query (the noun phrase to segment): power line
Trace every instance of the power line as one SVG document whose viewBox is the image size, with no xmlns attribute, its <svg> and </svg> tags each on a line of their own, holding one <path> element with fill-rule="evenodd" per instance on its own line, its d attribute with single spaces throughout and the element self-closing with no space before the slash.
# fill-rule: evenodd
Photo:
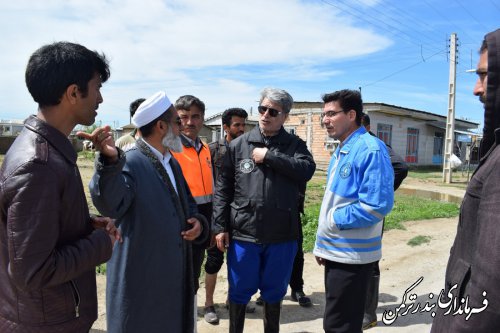
<svg viewBox="0 0 500 333">
<path fill-rule="evenodd" d="M 481 22 L 474 16 L 470 12 L 462 3 L 457 0 L 454 1 L 459 4 L 468 15 L 480 25 L 486 30 L 488 30 L 488 28 L 483 25 L 482 22 Z"/>
<path fill-rule="evenodd" d="M 337 4 L 331 2 L 326 0 L 320 0 L 324 3 L 328 5 L 336 8 L 342 11 L 348 12 L 351 15 L 371 25 L 375 26 L 388 32 L 393 35 L 395 34 L 399 35 L 407 41 L 420 47 L 424 44 L 418 43 L 414 41 L 414 38 L 405 32 L 398 28 L 390 25 L 386 23 L 382 23 L 390 28 L 384 27 L 386 26 L 381 25 L 377 18 L 374 18 L 376 22 L 370 21 L 365 18 L 365 16 L 371 17 L 373 18 L 373 16 L 365 12 L 361 12 L 357 9 L 349 10 L 349 8 L 353 8 L 343 3 L 342 4 L 346 7 L 342 7 Z M 432 50 L 437 50 L 434 46 Z M 359 12 L 359 14 L 355 12 Z"/>
<path fill-rule="evenodd" d="M 447 52 L 446 50 L 442 50 L 418 62 L 406 67 L 401 69 L 386 76 L 380 79 L 370 83 L 363 85 L 362 88 L 376 84 L 398 74 L 414 67 L 439 54 L 441 54 Z"/>
<path fill-rule="evenodd" d="M 393 15 L 391 16 L 387 15 L 385 12 L 380 10 L 375 7 L 371 7 L 369 12 L 375 12 L 380 14 L 380 16 L 387 18 L 387 20 L 379 19 L 381 18 L 368 14 L 370 13 L 365 11 L 361 12 L 363 15 L 367 15 L 372 18 L 376 21 L 380 21 L 381 23 L 386 25 L 390 28 L 396 29 L 402 33 L 414 39 L 419 39 L 412 36 L 407 32 L 408 31 L 413 32 L 415 31 L 415 27 L 398 20 L 398 16 Z M 442 43 L 435 39 L 423 34 L 419 34 L 419 37 L 424 37 L 429 40 L 433 43 Z M 396 25 L 389 24 L 388 21 L 393 21 L 402 26 L 406 27 L 407 31 L 400 30 Z M 411 22 L 413 23 L 416 21 L 412 18 Z M 345 5 L 351 7 L 349 5 L 344 2 Z M 422 44 L 424 43 L 419 43 Z"/>
<path fill-rule="evenodd" d="M 420 30 L 417 30 L 418 27 L 412 25 L 411 30 L 417 31 L 419 36 L 424 35 L 424 31 L 431 31 L 432 35 L 439 35 L 435 28 L 428 23 L 421 20 L 421 17 L 427 17 L 427 15 L 423 15 L 417 16 L 413 15 L 407 11 L 402 7 L 397 6 L 394 2 L 388 3 L 389 2 L 385 2 L 378 4 L 378 6 L 387 7 L 394 12 L 396 12 L 398 16 L 403 18 L 412 23 L 412 24 L 416 24 L 420 26 Z M 448 37 L 452 31 L 447 31 L 442 33 L 442 38 L 438 43 L 440 44 L 444 42 L 447 48 Z M 400 3 L 407 4 L 407 2 L 398 2 Z M 447 18 L 442 17 L 447 21 Z"/>
<path fill-rule="evenodd" d="M 500 7 L 492 0 L 490 0 L 490 1 L 496 9 L 500 12 Z"/>
<path fill-rule="evenodd" d="M 419 19 L 413 16 L 406 14 L 402 9 L 396 8 L 393 4 L 392 8 L 398 12 L 398 15 L 388 15 L 388 10 L 380 10 L 374 7 L 370 8 L 370 10 L 379 13 L 380 15 L 398 23 L 401 26 L 405 26 L 410 31 L 416 31 L 415 27 L 415 23 L 421 24 Z M 430 35 L 433 37 L 423 34 L 419 30 L 419 37 L 423 37 L 435 43 L 439 43 L 443 42 L 435 39 L 434 35 Z M 408 17 L 407 21 L 412 23 L 411 25 L 406 23 L 398 18 L 402 18 L 404 16 Z M 390 4 L 386 3 L 382 3 L 378 6 L 388 8 Z M 424 28 L 429 28 L 423 26 L 423 25 L 420 26 Z"/>
<path fill-rule="evenodd" d="M 474 41 L 474 38 L 473 38 L 464 31 L 463 31 L 446 17 L 431 4 L 426 0 L 423 0 L 427 5 L 429 7 L 433 10 L 440 16 L 449 23 L 455 28 L 457 32 L 459 31 L 464 33 L 462 35 L 471 40 L 472 41 Z"/>
</svg>

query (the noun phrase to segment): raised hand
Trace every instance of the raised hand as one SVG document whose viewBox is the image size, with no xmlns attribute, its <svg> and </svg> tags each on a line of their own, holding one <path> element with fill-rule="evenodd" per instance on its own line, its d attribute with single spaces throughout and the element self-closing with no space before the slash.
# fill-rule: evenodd
<svg viewBox="0 0 500 333">
<path fill-rule="evenodd" d="M 108 158 L 108 160 L 112 162 L 118 160 L 118 151 L 115 145 L 110 126 L 106 124 L 106 126 L 96 128 L 91 134 L 85 132 L 79 131 L 75 134 L 78 136 L 91 141 L 96 149 L 104 156 Z"/>
</svg>

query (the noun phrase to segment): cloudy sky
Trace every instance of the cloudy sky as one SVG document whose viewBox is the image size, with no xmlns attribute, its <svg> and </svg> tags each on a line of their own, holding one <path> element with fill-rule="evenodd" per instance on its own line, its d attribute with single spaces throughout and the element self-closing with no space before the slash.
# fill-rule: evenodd
<svg viewBox="0 0 500 333">
<path fill-rule="evenodd" d="M 24 119 L 38 109 L 25 87 L 24 72 L 29 55 L 41 45 L 62 40 L 76 42 L 103 53 L 110 59 L 111 79 L 103 85 L 104 103 L 99 107 L 97 120 L 115 127 L 128 124 L 128 105 L 134 99 L 151 95 L 159 90 L 165 90 L 172 100 L 184 94 L 194 94 L 206 103 L 208 117 L 229 107 L 257 108 L 260 90 L 268 85 L 288 90 L 296 101 L 320 101 L 322 94 L 344 88 L 361 89 L 365 102 L 381 102 L 446 115 L 448 104 L 449 65 L 448 46 L 451 32 L 457 33 L 459 40 L 459 56 L 457 74 L 457 117 L 481 122 L 483 108 L 471 91 L 477 77 L 465 70 L 475 68 L 478 58 L 477 51 L 485 33 L 500 28 L 500 0 L 413 0 L 407 1 L 385 0 L 231 0 L 46 0 L 42 1 L 20 0 L 13 1 L 1 0 L 0 5 L 0 72 L 0 119 Z"/>
</svg>

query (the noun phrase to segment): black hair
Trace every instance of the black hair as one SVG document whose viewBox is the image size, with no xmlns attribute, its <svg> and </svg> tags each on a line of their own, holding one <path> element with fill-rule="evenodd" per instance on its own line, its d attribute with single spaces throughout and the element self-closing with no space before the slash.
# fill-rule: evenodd
<svg viewBox="0 0 500 333">
<path fill-rule="evenodd" d="M 356 124 L 361 127 L 361 118 L 363 114 L 363 104 L 360 91 L 354 90 L 344 89 L 331 93 L 323 95 L 322 97 L 324 104 L 337 101 L 345 114 L 346 113 L 353 109 L 356 113 Z"/>
<path fill-rule="evenodd" d="M 137 109 L 140 105 L 141 104 L 145 101 L 145 98 L 139 98 L 132 102 L 131 103 L 129 107 L 130 115 L 130 117 L 133 117 Z"/>
<path fill-rule="evenodd" d="M 362 125 L 365 126 L 369 126 L 371 122 L 370 119 L 369 115 L 365 113 L 363 113 L 362 120 Z"/>
<path fill-rule="evenodd" d="M 107 81 L 110 76 L 110 71 L 108 62 L 104 54 L 100 54 L 95 51 L 91 51 L 82 45 L 66 42 L 55 42 L 41 47 L 32 54 L 28 62 L 25 74 L 25 79 L 27 87 L 34 100 L 41 107 L 59 105 L 61 98 L 68 86 L 76 84 L 84 98 L 88 92 L 88 83 L 97 72 L 100 76 L 102 82 Z"/>
<path fill-rule="evenodd" d="M 198 107 L 201 111 L 201 112 L 204 116 L 205 110 L 205 104 L 198 98 L 194 96 L 190 95 L 185 95 L 178 98 L 175 103 L 175 108 L 178 110 L 190 110 L 190 109 L 193 105 Z"/>
<path fill-rule="evenodd" d="M 222 115 L 222 122 L 223 124 L 228 126 L 228 128 L 231 124 L 231 120 L 233 116 L 244 118 L 246 119 L 248 116 L 247 112 L 243 109 L 241 108 L 230 108 L 226 110 L 225 110 Z"/>
</svg>

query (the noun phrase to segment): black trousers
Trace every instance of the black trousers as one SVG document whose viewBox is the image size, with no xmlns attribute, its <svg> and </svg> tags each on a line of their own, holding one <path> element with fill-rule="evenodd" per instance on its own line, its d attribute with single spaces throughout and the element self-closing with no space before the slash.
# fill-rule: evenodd
<svg viewBox="0 0 500 333">
<path fill-rule="evenodd" d="M 193 244 L 192 247 L 193 272 L 194 284 L 195 292 L 196 294 L 199 288 L 199 280 L 201 272 L 201 268 L 203 263 L 205 252 L 205 245 L 197 245 Z"/>
<path fill-rule="evenodd" d="M 304 280 L 303 279 L 304 258 L 303 245 L 303 239 L 302 224 L 300 223 L 298 245 L 297 250 L 293 265 L 292 272 L 289 284 L 291 289 L 294 291 L 303 291 Z"/>
<path fill-rule="evenodd" d="M 195 293 L 199 290 L 199 278 L 201 273 L 201 269 L 205 255 L 205 251 L 209 243 L 209 239 L 206 243 L 198 245 L 194 244 L 192 246 L 193 272 Z M 206 218 L 209 224 L 209 228 L 211 228 L 212 202 L 205 204 L 197 205 L 198 211 L 201 214 Z"/>
<path fill-rule="evenodd" d="M 329 261 L 325 261 L 325 293 L 326 301 L 323 328 L 326 333 L 360 333 L 362 330 L 362 325 L 368 280 L 370 279 L 373 273 L 373 263 L 365 264 L 346 264 Z"/>
</svg>

